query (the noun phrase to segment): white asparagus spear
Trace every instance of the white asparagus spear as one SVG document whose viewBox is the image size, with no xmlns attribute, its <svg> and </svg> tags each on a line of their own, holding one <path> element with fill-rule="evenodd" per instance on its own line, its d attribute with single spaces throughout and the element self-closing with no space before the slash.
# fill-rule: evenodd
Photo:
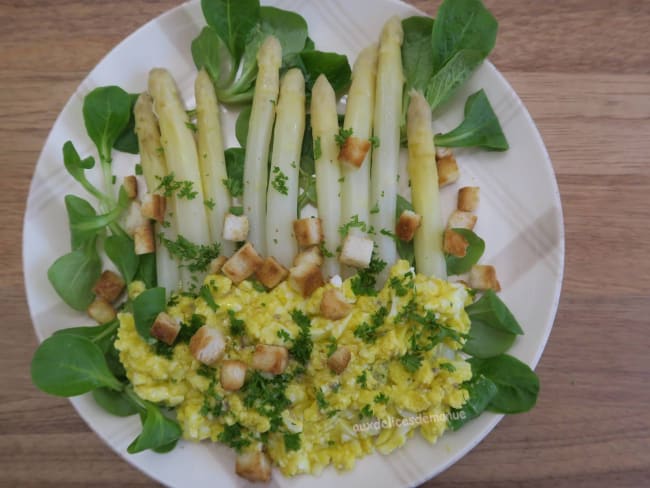
<svg viewBox="0 0 650 488">
<path fill-rule="evenodd" d="M 234 251 L 234 243 L 227 241 L 222 238 L 224 218 L 230 207 L 231 201 L 229 193 L 223 183 L 227 176 L 223 142 L 219 117 L 219 108 L 214 86 L 210 77 L 205 70 L 200 70 L 195 81 L 196 109 L 197 117 L 197 140 L 199 163 L 206 202 L 206 209 L 211 241 L 220 243 L 221 255 L 230 256 Z"/>
<path fill-rule="evenodd" d="M 340 236 L 338 231 L 341 208 L 340 196 L 341 188 L 340 180 L 341 176 L 340 166 L 338 160 L 338 148 L 335 137 L 338 133 L 338 121 L 336 109 L 336 99 L 334 91 L 328 80 L 324 75 L 320 75 L 313 86 L 311 100 L 311 120 L 314 145 L 314 153 L 318 202 L 317 201 L 318 213 L 322 223 L 325 242 L 324 246 L 331 256 L 326 256 L 322 267 L 326 278 L 340 274 L 339 263 L 335 255 L 340 242 Z"/>
<path fill-rule="evenodd" d="M 169 174 L 173 173 L 175 181 L 187 183 L 193 194 L 192 198 L 175 195 L 173 209 L 176 219 L 178 235 L 197 245 L 210 245 L 210 237 L 204 202 L 205 198 L 203 192 L 197 152 L 193 133 L 187 125 L 188 117 L 178 92 L 175 82 L 167 70 L 157 68 L 150 71 L 149 79 L 149 91 L 154 101 L 154 108 L 159 121 L 162 145 L 167 163 Z M 191 286 L 193 282 L 190 272 L 185 268 L 181 268 L 181 275 L 184 285 Z"/>
<path fill-rule="evenodd" d="M 265 243 L 266 195 L 268 175 L 267 163 L 275 112 L 275 105 L 277 101 L 279 88 L 279 70 L 282 60 L 281 45 L 275 37 L 269 35 L 260 47 L 257 55 L 258 65 L 258 71 L 251 111 L 245 156 L 243 206 L 249 221 L 249 235 L 248 240 L 261 255 L 266 255 Z"/>
<path fill-rule="evenodd" d="M 297 253 L 297 245 L 293 230 L 293 221 L 298 218 L 297 211 L 297 203 L 299 187 L 299 169 L 302 143 L 305 127 L 305 81 L 300 69 L 291 69 L 285 74 L 281 84 L 274 133 L 270 180 L 267 193 L 266 240 L 266 254 L 274 257 L 287 268 L 291 267 L 293 260 Z"/>
<path fill-rule="evenodd" d="M 378 61 L 374 119 L 374 136 L 379 140 L 379 147 L 372 152 L 371 185 L 371 193 L 370 206 L 377 204 L 379 212 L 371 214 L 370 220 L 376 232 L 374 239 L 377 246 L 377 257 L 388 264 L 378 278 L 378 284 L 382 286 L 390 267 L 397 259 L 396 243 L 391 236 L 380 233 L 384 230 L 394 233 L 397 196 L 397 182 L 400 142 L 400 120 L 403 83 L 404 79 L 402 70 L 401 51 L 403 32 L 400 18 L 392 17 L 384 26 L 381 34 Z"/>
<path fill-rule="evenodd" d="M 444 227 L 441 213 L 436 162 L 435 148 L 433 140 L 434 135 L 431 118 L 431 109 L 428 103 L 421 93 L 412 90 L 410 94 L 410 102 L 407 115 L 408 161 L 408 172 L 411 183 L 412 201 L 415 212 L 421 216 L 421 223 L 414 236 L 414 249 L 417 272 L 442 279 L 447 279 L 446 265 L 442 248 Z"/>
<path fill-rule="evenodd" d="M 153 101 L 149 93 L 142 93 L 138 98 L 134 107 L 135 129 L 138 139 L 142 170 L 148 193 L 154 193 L 160 181 L 167 173 L 167 167 L 163 151 L 161 150 L 160 133 L 157 120 L 153 112 Z M 160 240 L 156 239 L 156 265 L 158 285 L 164 287 L 169 295 L 179 287 L 180 277 L 178 262 L 169 253 L 166 247 L 160 244 Z M 176 220 L 172 210 L 173 206 L 173 197 L 167 199 L 167 208 L 164 220 L 170 224 L 166 226 L 155 224 L 156 237 L 160 232 L 165 239 L 174 240 L 176 236 Z"/>
<path fill-rule="evenodd" d="M 374 107 L 377 61 L 377 45 L 373 44 L 361 51 L 355 63 L 352 74 L 352 81 L 347 100 L 347 105 L 343 127 L 347 130 L 352 129 L 352 137 L 367 141 L 372 135 L 372 126 Z M 340 225 L 346 225 L 356 214 L 361 221 L 369 225 L 370 197 L 370 162 L 372 149 L 369 149 L 360 167 L 340 162 L 342 176 L 341 191 L 341 214 Z M 342 267 L 343 276 L 348 276 L 354 273 L 351 268 Z M 355 234 L 364 234 L 358 227 L 351 227 L 349 232 Z"/>
</svg>

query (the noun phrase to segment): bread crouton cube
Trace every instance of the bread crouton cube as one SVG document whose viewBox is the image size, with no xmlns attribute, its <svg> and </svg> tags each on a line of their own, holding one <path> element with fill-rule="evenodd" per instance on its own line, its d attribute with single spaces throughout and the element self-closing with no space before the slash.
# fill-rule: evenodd
<svg viewBox="0 0 650 488">
<path fill-rule="evenodd" d="M 215 364 L 224 354 L 226 345 L 224 337 L 220 331 L 205 325 L 198 329 L 196 333 L 191 337 L 189 345 L 190 351 L 193 357 L 198 361 L 209 366 Z"/>
<path fill-rule="evenodd" d="M 110 270 L 104 270 L 99 279 L 95 284 L 92 290 L 97 296 L 102 298 L 111 304 L 116 301 L 122 293 L 125 287 L 125 283 L 121 276 Z"/>
<path fill-rule="evenodd" d="M 274 288 L 279 284 L 286 279 L 289 274 L 289 270 L 287 269 L 274 258 L 269 255 L 264 261 L 260 267 L 256 272 L 256 277 L 265 287 L 270 289 Z"/>
<path fill-rule="evenodd" d="M 340 150 L 339 155 L 339 159 L 340 161 L 351 165 L 357 168 L 361 167 L 370 148 L 372 143 L 367 139 L 363 139 L 353 136 L 349 136 L 345 141 Z"/>
<path fill-rule="evenodd" d="M 348 234 L 343 243 L 339 259 L 340 262 L 347 265 L 359 268 L 367 268 L 371 260 L 374 244 L 372 240 L 366 237 L 350 234 Z"/>
<path fill-rule="evenodd" d="M 139 255 L 151 253 L 155 251 L 155 238 L 153 228 L 150 222 L 146 222 L 135 230 L 135 232 L 133 236 L 134 240 L 135 254 Z"/>
<path fill-rule="evenodd" d="M 255 482 L 268 482 L 271 478 L 271 464 L 266 454 L 260 451 L 252 451 L 238 454 L 236 461 L 236 474 L 243 478 Z"/>
<path fill-rule="evenodd" d="M 263 260 L 254 248 L 251 243 L 246 243 L 231 257 L 226 261 L 222 268 L 222 272 L 236 284 L 241 282 L 255 273 L 258 268 L 263 264 Z"/>
<path fill-rule="evenodd" d="M 347 367 L 351 359 L 351 352 L 347 347 L 343 346 L 338 348 L 327 360 L 327 364 L 330 369 L 337 374 L 341 374 Z"/>
<path fill-rule="evenodd" d="M 459 189 L 458 194 L 457 209 L 463 211 L 472 212 L 476 210 L 478 206 L 479 202 L 479 187 L 464 187 Z"/>
<path fill-rule="evenodd" d="M 308 247 L 317 245 L 322 242 L 323 238 L 322 222 L 320 218 L 306 218 L 295 220 L 293 223 L 293 229 L 297 242 L 300 247 Z"/>
<path fill-rule="evenodd" d="M 247 366 L 244 362 L 236 360 L 225 360 L 221 362 L 220 379 L 220 383 L 225 390 L 232 391 L 238 391 L 244 384 L 247 370 Z"/>
<path fill-rule="evenodd" d="M 324 317 L 331 320 L 339 320 L 348 316 L 352 308 L 352 305 L 346 301 L 344 294 L 339 289 L 328 289 L 323 294 L 320 305 L 320 314 Z"/>
<path fill-rule="evenodd" d="M 88 315 L 93 319 L 100 324 L 105 324 L 112 321 L 116 318 L 116 312 L 112 305 L 104 299 L 100 297 L 98 297 L 88 306 L 87 311 Z"/>
<path fill-rule="evenodd" d="M 138 194 L 138 189 L 137 180 L 136 176 L 132 175 L 124 176 L 123 182 L 123 186 L 128 197 L 128 198 L 132 200 L 136 198 Z"/>
<path fill-rule="evenodd" d="M 288 352 L 287 348 L 283 346 L 279 346 L 262 344 L 258 344 L 253 353 L 251 365 L 254 369 L 276 375 L 281 373 L 286 369 L 288 362 Z"/>
<path fill-rule="evenodd" d="M 313 292 L 324 284 L 324 281 L 320 267 L 312 264 L 304 264 L 304 265 L 293 267 L 289 273 L 289 284 L 294 290 L 298 292 L 304 297 L 311 296 Z"/>
<path fill-rule="evenodd" d="M 145 195 L 142 201 L 141 212 L 145 218 L 157 221 L 159 223 L 163 223 L 166 209 L 166 199 L 163 195 L 149 193 Z"/>
<path fill-rule="evenodd" d="M 407 242 L 413 239 L 416 231 L 421 223 L 422 217 L 418 214 L 410 210 L 404 210 L 399 217 L 396 226 L 396 234 L 399 239 Z"/>
<path fill-rule="evenodd" d="M 226 256 L 220 255 L 212 260 L 208 266 L 208 273 L 211 274 L 217 274 L 221 271 L 223 266 L 226 262 L 228 258 Z"/>
<path fill-rule="evenodd" d="M 320 267 L 323 263 L 323 257 L 320 248 L 316 246 L 312 246 L 296 255 L 292 264 L 297 267 L 309 264 L 310 265 L 314 265 Z"/>
<path fill-rule="evenodd" d="M 147 219 L 142 215 L 141 206 L 140 202 L 136 200 L 131 202 L 127 210 L 125 218 L 125 230 L 130 236 L 134 236 L 137 229 L 143 225 L 147 223 Z"/>
<path fill-rule="evenodd" d="M 456 160 L 453 156 L 447 156 L 436 160 L 436 165 L 437 163 L 438 180 L 439 187 L 442 187 L 457 181 L 460 176 L 458 166 Z"/>
<path fill-rule="evenodd" d="M 470 269 L 469 280 L 469 284 L 472 288 L 480 290 L 486 290 L 491 289 L 497 292 L 501 290 L 500 284 L 497 278 L 494 266 L 488 265 L 475 265 Z"/>
<path fill-rule="evenodd" d="M 471 213 L 458 210 L 454 210 L 448 220 L 448 228 L 462 228 L 472 230 L 476 223 L 477 217 Z"/>
<path fill-rule="evenodd" d="M 172 345 L 176 339 L 181 328 L 180 324 L 171 316 L 164 312 L 160 312 L 157 316 L 151 328 L 150 334 L 157 339 L 169 345 Z"/>
<path fill-rule="evenodd" d="M 444 233 L 443 245 L 443 249 L 445 253 L 461 258 L 465 256 L 469 245 L 469 242 L 465 238 L 465 237 L 451 229 L 446 229 Z"/>
<path fill-rule="evenodd" d="M 224 240 L 236 242 L 246 241 L 249 231 L 249 223 L 248 218 L 245 214 L 240 216 L 229 213 L 227 213 L 224 220 L 223 231 L 222 235 Z"/>
<path fill-rule="evenodd" d="M 451 148 L 444 147 L 440 146 L 436 146 L 436 159 L 441 159 L 446 157 L 453 156 L 453 154 Z"/>
</svg>

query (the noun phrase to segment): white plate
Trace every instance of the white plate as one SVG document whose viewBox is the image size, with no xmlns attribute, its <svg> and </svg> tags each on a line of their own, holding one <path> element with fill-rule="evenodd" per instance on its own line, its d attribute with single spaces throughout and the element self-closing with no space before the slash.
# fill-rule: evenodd
<svg viewBox="0 0 650 488">
<path fill-rule="evenodd" d="M 446 131 L 458 125 L 466 96 L 484 87 L 512 147 L 506 152 L 457 150 L 462 177 L 458 183 L 442 190 L 445 215 L 454 208 L 457 188 L 470 183 L 481 187 L 481 202 L 476 232 L 486 240 L 486 253 L 481 262 L 495 264 L 503 290 L 501 295 L 525 329 L 525 335 L 517 340 L 510 353 L 534 367 L 539 360 L 552 326 L 558 304 L 563 270 L 564 244 L 561 204 L 552 166 L 540 135 L 520 99 L 493 66 L 486 61 L 435 122 L 437 131 Z M 144 91 L 149 68 L 166 66 L 176 78 L 188 106 L 193 106 L 193 83 L 196 71 L 190 54 L 190 43 L 204 24 L 198 0 L 173 9 L 148 23 L 115 47 L 82 82 L 57 119 L 40 156 L 30 190 L 24 225 L 24 271 L 29 307 L 37 336 L 42 340 L 58 329 L 89 323 L 89 319 L 65 306 L 48 283 L 45 271 L 56 258 L 70 250 L 63 196 L 68 193 L 83 195 L 82 190 L 64 170 L 61 154 L 62 143 L 71 138 L 82 155 L 95 154 L 84 128 L 81 111 L 83 96 L 96 86 L 116 84 L 131 92 Z M 376 454 L 361 460 L 351 472 L 339 473 L 329 468 L 319 477 L 284 478 L 276 469 L 273 475 L 273 484 L 292 487 L 307 482 L 314 486 L 352 486 L 371 485 L 376 488 L 414 485 L 443 471 L 480 442 L 502 417 L 487 412 L 458 432 L 445 434 L 433 447 L 417 436 L 388 457 Z M 169 486 L 225 486 L 245 483 L 234 475 L 234 453 L 224 446 L 181 442 L 172 453 L 161 455 L 150 452 L 128 455 L 125 449 L 141 428 L 137 416 L 125 419 L 110 416 L 98 408 L 88 394 L 70 400 L 84 420 L 113 449 L 134 466 Z M 351 64 L 362 47 L 377 40 L 382 24 L 393 14 L 405 17 L 419 13 L 414 7 L 392 0 L 312 1 L 278 0 L 269 3 L 301 13 L 308 21 L 310 33 L 318 48 L 347 54 Z M 138 157 L 117 153 L 114 160 L 118 174 L 132 168 Z M 227 146 L 236 145 L 233 114 L 224 114 Z"/>
</svg>

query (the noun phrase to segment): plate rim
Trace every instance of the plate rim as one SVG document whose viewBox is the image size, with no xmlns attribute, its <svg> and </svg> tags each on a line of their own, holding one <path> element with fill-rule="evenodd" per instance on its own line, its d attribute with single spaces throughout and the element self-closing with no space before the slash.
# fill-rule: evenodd
<svg viewBox="0 0 650 488">
<path fill-rule="evenodd" d="M 482 63 L 498 78 L 501 83 L 520 105 L 523 114 L 531 128 L 535 143 L 542 154 L 547 170 L 551 174 L 553 202 L 555 204 L 558 233 L 557 252 L 558 256 L 556 286 L 551 306 L 553 310 L 545 327 L 543 335 L 537 346 L 532 360 L 526 363 L 535 371 L 547 345 L 557 317 L 564 280 L 565 264 L 565 230 L 563 206 L 556 172 L 540 131 L 525 105 L 510 83 L 488 58 Z M 91 77 L 94 71 L 118 48 L 129 41 L 142 30 L 165 17 L 170 16 L 192 4 L 199 3 L 201 0 L 187 0 L 152 18 L 140 25 L 108 50 L 94 65 L 77 85 L 60 110 L 51 127 L 35 162 L 32 176 L 27 194 L 22 224 L 22 248 L 23 284 L 32 327 L 40 345 L 44 339 L 43 334 L 36 326 L 30 300 L 30 291 L 27 285 L 26 274 L 26 250 L 27 242 L 25 230 L 30 210 L 29 202 L 35 182 L 34 177 L 39 164 L 53 136 L 54 127 L 58 125 L 63 114 L 74 101 L 75 94 Z M 467 455 L 480 443 L 485 440 L 506 415 L 497 413 L 474 437 L 446 461 L 424 475 L 414 480 L 410 486 L 419 485 L 438 476 Z M 80 403 L 83 396 L 67 398 L 77 414 L 95 435 L 118 456 L 120 460 L 125 461 L 150 478 L 166 486 L 168 483 L 147 466 L 139 464 L 137 456 L 125 456 L 117 446 L 112 443 L 94 427 L 89 418 L 82 414 Z M 383 0 L 396 6 L 405 6 L 427 17 L 431 16 L 415 6 L 402 0 Z"/>
</svg>

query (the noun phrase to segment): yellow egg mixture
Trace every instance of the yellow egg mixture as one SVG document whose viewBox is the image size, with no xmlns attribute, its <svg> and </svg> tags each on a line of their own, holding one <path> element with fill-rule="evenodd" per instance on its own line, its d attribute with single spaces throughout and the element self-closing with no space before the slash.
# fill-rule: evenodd
<svg viewBox="0 0 650 488">
<path fill-rule="evenodd" d="M 171 359 L 158 354 L 137 333 L 131 313 L 122 313 L 116 346 L 135 392 L 144 399 L 175 408 L 186 439 L 223 441 L 242 450 L 259 449 L 264 443 L 270 457 L 285 475 L 304 473 L 318 474 L 329 463 L 342 470 L 352 468 L 356 460 L 376 449 L 384 455 L 401 446 L 418 428 L 424 438 L 433 443 L 446 430 L 446 414 L 466 402 L 467 392 L 459 385 L 472 377 L 470 366 L 455 352 L 463 346 L 458 335 L 469 332 L 470 323 L 464 307 L 472 301 L 464 285 L 414 274 L 405 260 L 392 267 L 388 282 L 376 296 L 355 296 L 349 278 L 340 288 L 354 307 L 347 317 L 335 322 L 319 316 L 320 300 L 330 283 L 306 299 L 292 290 L 285 281 L 269 293 L 259 291 L 248 281 L 236 286 L 223 275 L 209 275 L 205 281 L 218 308 L 214 310 L 204 299 L 180 295 L 167 312 L 187 325 L 195 314 L 203 316 L 207 325 L 219 329 L 227 339 L 225 359 L 239 359 L 249 364 L 255 345 L 259 343 L 286 346 L 290 351 L 301 330 L 290 313 L 299 309 L 310 318 L 313 347 L 310 360 L 304 367 L 292 358 L 285 373 L 275 377 L 250 370 L 244 387 L 238 392 L 226 392 L 219 384 L 219 366 L 210 369 L 193 358 L 186 343 L 176 344 Z M 334 374 L 326 364 L 329 353 L 346 345 L 353 355 L 342 374 Z M 231 318 L 243 321 L 245 332 L 240 336 L 231 336 Z M 137 285 L 130 290 L 132 295 L 138 292 Z"/>
</svg>

